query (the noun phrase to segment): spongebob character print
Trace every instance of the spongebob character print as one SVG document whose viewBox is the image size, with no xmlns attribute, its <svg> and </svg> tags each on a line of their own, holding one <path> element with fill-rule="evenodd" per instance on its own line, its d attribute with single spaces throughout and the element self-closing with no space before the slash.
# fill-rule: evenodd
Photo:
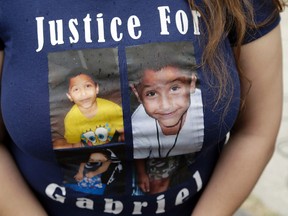
<svg viewBox="0 0 288 216">
<path fill-rule="evenodd" d="M 1 92 L 1 109 L 6 128 L 11 138 L 7 144 L 18 166 L 20 172 L 39 200 L 48 215 L 98 216 L 117 215 L 159 215 L 163 216 L 190 215 L 198 201 L 212 174 L 228 133 L 234 125 L 240 105 L 241 90 L 233 48 L 237 36 L 236 31 L 225 32 L 221 37 L 218 49 L 226 55 L 223 65 L 227 65 L 231 85 L 225 86 L 225 94 L 215 104 L 218 94 L 218 82 L 213 72 L 205 64 L 200 67 L 202 56 L 208 41 L 206 24 L 203 15 L 205 8 L 204 0 L 192 1 L 195 5 L 191 7 L 188 0 L 123 0 L 117 1 L 95 0 L 91 1 L 57 0 L 38 1 L 0 0 L 0 51 L 4 51 L 5 55 L 3 64 Z M 188 65 L 197 76 L 196 91 L 191 91 L 190 105 L 192 118 L 187 115 L 183 124 L 194 124 L 198 127 L 188 126 L 184 142 L 184 125 L 176 140 L 177 133 L 169 136 L 173 137 L 166 141 L 162 128 L 148 115 L 135 94 L 130 84 L 138 85 L 141 78 L 138 68 L 144 68 L 143 61 L 150 65 L 152 61 L 167 60 L 174 57 L 173 66 Z M 73 104 L 66 94 L 69 90 L 69 78 L 73 70 L 82 67 L 99 87 L 96 117 L 87 118 L 75 108 L 69 113 Z M 255 18 L 256 24 L 262 24 L 258 29 L 249 29 L 244 36 L 243 44 L 253 41 L 269 32 L 279 23 L 280 16 L 273 16 L 274 7 L 271 0 L 253 0 L 250 7 L 256 9 Z M 94 178 L 87 179 L 87 184 L 76 179 L 80 164 L 88 162 L 91 154 L 97 153 L 110 150 L 110 164 L 107 170 Z M 141 166 L 151 179 L 169 178 L 168 185 L 162 193 L 152 194 L 139 188 L 138 160 L 146 160 L 145 166 Z M 135 49 L 150 46 L 143 58 L 137 57 Z M 156 46 L 174 49 L 161 55 L 156 54 Z M 167 158 L 176 160 L 165 163 L 161 160 Z M 139 106 L 142 110 L 141 115 L 136 113 Z M 82 142 L 92 146 L 75 145 Z M 272 18 L 270 23 L 264 22 L 268 17 Z M 139 128 L 139 136 L 133 132 Z M 105 100 L 113 101 L 113 106 Z M 122 135 L 117 139 L 117 131 Z M 185 45 L 182 51 L 179 44 Z M 160 144 L 160 156 L 157 148 Z M 136 142 L 139 137 L 143 142 Z M 176 48 L 169 46 L 172 42 Z M 157 125 L 159 130 L 159 137 L 157 133 Z"/>
<path fill-rule="evenodd" d="M 81 142 L 85 146 L 93 146 L 108 143 L 112 141 L 115 136 L 117 140 L 117 129 L 120 130 L 123 126 L 122 110 L 121 107 L 114 103 L 107 100 L 101 98 L 97 98 L 98 110 L 97 115 L 90 119 L 85 117 L 80 111 L 78 107 L 75 104 L 72 108 L 67 114 L 65 118 L 65 138 L 68 143 L 77 143 Z"/>
</svg>

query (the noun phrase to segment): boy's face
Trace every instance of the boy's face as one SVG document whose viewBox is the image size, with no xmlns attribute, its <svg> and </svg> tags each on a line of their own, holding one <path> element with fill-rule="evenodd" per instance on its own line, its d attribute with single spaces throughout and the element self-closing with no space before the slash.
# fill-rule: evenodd
<svg viewBox="0 0 288 216">
<path fill-rule="evenodd" d="M 108 160 L 106 156 L 104 154 L 100 153 L 93 153 L 90 155 L 89 162 L 91 163 L 102 162 L 106 162 Z"/>
<path fill-rule="evenodd" d="M 93 106 L 95 103 L 97 95 L 99 92 L 99 88 L 91 78 L 90 76 L 84 74 L 80 74 L 70 79 L 69 86 L 69 92 L 67 93 L 67 97 L 78 106 L 82 108 L 87 109 Z"/>
<path fill-rule="evenodd" d="M 145 71 L 143 76 L 141 82 L 137 88 L 137 92 L 136 95 L 141 103 L 142 103 L 148 115 L 155 119 L 157 119 L 161 127 L 172 127 L 177 126 L 181 118 L 186 112 L 190 105 L 190 101 L 191 79 L 185 75 L 175 67 L 170 67 L 168 66 L 158 71 L 148 70 Z"/>
</svg>

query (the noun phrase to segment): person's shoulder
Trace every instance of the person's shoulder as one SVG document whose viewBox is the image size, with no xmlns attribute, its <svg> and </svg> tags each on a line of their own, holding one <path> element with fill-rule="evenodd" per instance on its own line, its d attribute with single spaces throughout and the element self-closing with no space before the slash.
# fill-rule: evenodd
<svg viewBox="0 0 288 216">
<path fill-rule="evenodd" d="M 115 105 L 119 106 L 119 105 L 112 101 L 107 99 L 97 97 L 96 99 L 97 103 L 111 105 Z"/>
<path fill-rule="evenodd" d="M 65 117 L 64 122 L 68 121 L 74 118 L 75 118 L 75 116 L 79 110 L 78 106 L 77 106 L 75 103 L 67 113 Z"/>
<path fill-rule="evenodd" d="M 267 34 L 275 28 L 279 23 L 281 18 L 280 19 L 280 14 L 277 8 L 277 4 L 272 0 L 265 0 L 267 1 L 259 0 L 255 0 L 251 2 L 251 7 L 253 10 L 253 17 L 255 25 L 255 26 L 251 25 L 253 26 L 248 25 L 246 29 L 246 32 L 243 39 L 242 44 L 244 45 L 254 41 L 262 37 Z M 234 47 L 237 37 L 238 37 L 237 33 L 234 28 L 233 28 L 228 37 L 230 41 L 230 42 Z"/>
<path fill-rule="evenodd" d="M 141 103 L 135 110 L 132 115 L 132 120 L 137 120 L 139 118 L 141 119 L 142 118 L 146 115 L 147 115 L 145 111 L 144 107 Z"/>
<path fill-rule="evenodd" d="M 121 111 L 122 109 L 122 107 L 116 103 L 110 100 L 102 98 L 97 97 L 96 101 L 97 103 L 97 107 L 98 105 L 100 109 L 115 109 L 117 111 Z"/>
<path fill-rule="evenodd" d="M 195 98 L 201 99 L 202 98 L 202 94 L 201 89 L 197 88 L 195 88 L 195 91 L 190 93 L 190 96 L 191 100 L 195 100 Z"/>
<path fill-rule="evenodd" d="M 200 94 L 201 96 L 201 89 L 199 88 L 195 88 L 195 90 L 194 94 L 199 96 Z"/>
<path fill-rule="evenodd" d="M 190 101 L 191 101 L 188 111 L 188 113 L 192 113 L 194 116 L 197 112 L 197 115 L 201 115 L 202 116 L 203 111 L 203 107 L 202 92 L 200 88 L 196 88 L 194 92 L 190 94 Z"/>
<path fill-rule="evenodd" d="M 138 126 L 142 128 L 144 125 L 148 127 L 147 128 L 148 130 L 151 125 L 155 125 L 155 119 L 154 119 L 147 114 L 145 110 L 143 105 L 141 104 L 140 104 L 133 113 L 132 116 L 132 122 L 133 126 L 140 125 Z"/>
</svg>

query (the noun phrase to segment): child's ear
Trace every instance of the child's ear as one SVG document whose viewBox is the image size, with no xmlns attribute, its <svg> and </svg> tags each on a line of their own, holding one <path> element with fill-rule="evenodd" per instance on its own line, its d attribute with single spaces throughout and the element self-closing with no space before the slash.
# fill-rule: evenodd
<svg viewBox="0 0 288 216">
<path fill-rule="evenodd" d="M 190 91 L 190 93 L 194 93 L 196 88 L 197 78 L 196 74 L 194 72 L 191 76 Z"/>
<path fill-rule="evenodd" d="M 99 93 L 99 85 L 97 83 L 95 87 L 96 91 L 97 96 Z"/>
<path fill-rule="evenodd" d="M 142 102 L 139 95 L 135 86 L 135 84 L 130 84 L 130 87 L 137 99 L 139 103 L 143 103 Z"/>
<path fill-rule="evenodd" d="M 71 102 L 73 102 L 73 100 L 69 93 L 66 93 L 66 95 Z"/>
</svg>

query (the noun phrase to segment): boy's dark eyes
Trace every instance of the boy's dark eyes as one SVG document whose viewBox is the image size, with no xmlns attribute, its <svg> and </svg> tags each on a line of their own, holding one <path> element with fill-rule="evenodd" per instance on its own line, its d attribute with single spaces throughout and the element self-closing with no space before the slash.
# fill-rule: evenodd
<svg viewBox="0 0 288 216">
<path fill-rule="evenodd" d="M 180 89 L 180 86 L 176 85 L 178 86 L 172 86 L 171 89 L 172 91 L 176 91 L 176 90 Z"/>
<path fill-rule="evenodd" d="M 86 83 L 86 88 L 89 88 L 94 86 L 90 83 L 88 83 L 87 85 Z"/>
<path fill-rule="evenodd" d="M 148 92 L 144 95 L 150 97 L 157 95 L 156 94 L 156 92 L 152 91 Z"/>
</svg>

